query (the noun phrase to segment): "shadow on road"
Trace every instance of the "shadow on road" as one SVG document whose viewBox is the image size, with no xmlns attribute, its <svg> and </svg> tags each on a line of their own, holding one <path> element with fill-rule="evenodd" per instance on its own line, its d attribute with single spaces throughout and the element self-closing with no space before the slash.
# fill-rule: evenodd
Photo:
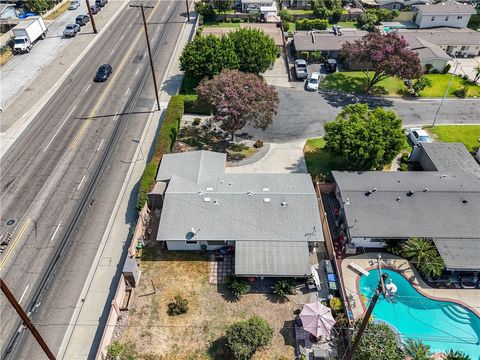
<svg viewBox="0 0 480 360">
<path fill-rule="evenodd" d="M 320 93 L 327 103 L 332 106 L 337 108 L 340 107 L 344 107 L 348 105 L 359 103 L 367 104 L 370 108 L 379 107 L 393 107 L 393 101 L 387 98 L 371 96 L 353 94 L 334 92 L 320 91 Z"/>
<path fill-rule="evenodd" d="M 103 118 L 107 118 L 111 117 L 112 119 L 116 117 L 117 116 L 129 115 L 144 114 L 148 114 L 156 111 L 131 111 L 133 112 L 128 112 L 112 114 L 99 115 L 95 116 L 87 117 L 77 117 L 74 119 L 80 120 L 99 119 Z"/>
</svg>

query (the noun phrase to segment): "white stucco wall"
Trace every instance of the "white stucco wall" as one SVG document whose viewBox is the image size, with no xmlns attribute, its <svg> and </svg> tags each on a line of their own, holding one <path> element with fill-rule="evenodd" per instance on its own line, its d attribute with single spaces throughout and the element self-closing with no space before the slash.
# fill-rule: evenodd
<svg viewBox="0 0 480 360">
<path fill-rule="evenodd" d="M 470 56 L 476 56 L 480 54 L 480 45 L 464 45 L 458 44 L 460 45 L 439 45 L 443 50 L 450 54 L 457 56 L 461 56 L 465 55 Z"/>
<path fill-rule="evenodd" d="M 442 72 L 445 66 L 447 65 L 448 61 L 449 60 L 437 59 L 433 59 L 431 60 L 422 60 L 421 63 L 423 69 L 427 69 L 425 67 L 426 64 L 430 64 L 433 66 L 432 70 L 435 69 L 439 71 L 440 72 Z"/>
<path fill-rule="evenodd" d="M 444 26 L 458 28 L 466 28 L 470 18 L 470 15 L 462 14 L 447 14 L 427 15 L 423 15 L 419 13 L 416 17 L 415 23 L 421 28 L 427 28 Z"/>
</svg>

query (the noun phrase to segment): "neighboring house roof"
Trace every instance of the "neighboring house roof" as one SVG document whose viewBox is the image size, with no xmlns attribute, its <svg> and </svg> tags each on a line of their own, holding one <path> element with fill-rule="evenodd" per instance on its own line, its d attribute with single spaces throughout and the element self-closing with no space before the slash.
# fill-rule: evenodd
<svg viewBox="0 0 480 360">
<path fill-rule="evenodd" d="M 448 14 L 457 15 L 472 14 L 476 14 L 474 6 L 470 4 L 465 4 L 452 1 L 441 2 L 441 3 L 426 5 L 417 5 L 416 7 L 420 15 L 441 15 Z"/>
<path fill-rule="evenodd" d="M 283 35 L 281 29 L 273 23 L 241 23 L 239 28 L 253 28 L 261 30 L 272 38 L 277 46 L 283 46 Z M 218 36 L 224 35 L 237 30 L 237 28 L 229 27 L 207 27 L 202 30 L 202 35 L 207 35 L 212 34 Z"/>
<path fill-rule="evenodd" d="M 443 259 L 447 269 L 452 270 L 476 270 L 479 268 L 480 248 L 480 244 L 479 246 L 480 239 L 433 239 L 439 253 Z"/>
<path fill-rule="evenodd" d="M 238 241 L 235 247 L 235 274 L 239 276 L 256 276 L 260 275 L 267 276 L 284 276 L 305 277 L 311 274 L 311 268 L 309 258 L 308 244 L 306 241 L 291 243 L 293 242 L 276 242 L 272 246 L 272 242 L 254 241 Z"/>
<path fill-rule="evenodd" d="M 408 238 L 413 237 L 458 239 L 475 238 L 480 239 L 480 181 L 473 175 L 464 171 L 450 172 L 425 171 L 421 172 L 339 172 L 333 171 L 333 175 L 341 194 L 344 209 L 351 237 L 379 238 Z"/>
<path fill-rule="evenodd" d="M 469 152 L 463 143 L 450 143 L 432 142 L 430 143 L 419 143 L 420 148 L 431 161 L 437 171 L 448 171 L 463 170 L 473 174 L 480 179 L 480 166 Z"/>
<path fill-rule="evenodd" d="M 294 35 L 293 39 L 296 52 L 297 51 L 336 51 L 340 50 L 343 44 L 347 42 L 352 42 L 360 39 L 368 33 L 366 31 L 349 29 L 342 29 L 342 35 L 335 35 L 333 31 L 297 31 Z"/>
<path fill-rule="evenodd" d="M 450 57 L 442 48 L 435 44 L 429 42 L 419 37 L 410 37 L 408 41 L 410 49 L 414 51 L 418 54 L 420 61 L 425 61 L 429 60 L 438 59 L 450 60 Z"/>
<path fill-rule="evenodd" d="M 402 36 L 410 43 L 416 39 L 420 39 L 439 46 L 458 45 L 480 45 L 480 33 L 470 29 L 460 29 L 444 27 L 437 27 L 439 28 L 419 29 L 414 30 L 410 29 L 398 29 L 397 34 Z"/>
</svg>

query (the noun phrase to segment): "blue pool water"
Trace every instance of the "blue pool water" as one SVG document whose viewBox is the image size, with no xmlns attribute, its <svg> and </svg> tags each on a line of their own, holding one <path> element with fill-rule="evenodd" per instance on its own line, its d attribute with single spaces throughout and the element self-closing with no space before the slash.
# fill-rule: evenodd
<svg viewBox="0 0 480 360">
<path fill-rule="evenodd" d="M 433 352 L 443 352 L 452 349 L 462 351 L 470 356 L 472 360 L 480 360 L 480 318 L 463 306 L 450 302 L 432 300 L 418 293 L 403 276 L 392 270 L 382 270 L 388 274 L 388 279 L 392 279 L 398 290 L 392 301 L 380 297 L 373 312 L 374 320 L 382 320 L 388 323 L 398 330 L 404 342 L 407 338 L 419 339 L 430 346 Z M 362 276 L 359 284 L 361 293 L 370 300 L 378 284 L 379 276 L 378 271 L 371 271 L 369 276 Z"/>
</svg>

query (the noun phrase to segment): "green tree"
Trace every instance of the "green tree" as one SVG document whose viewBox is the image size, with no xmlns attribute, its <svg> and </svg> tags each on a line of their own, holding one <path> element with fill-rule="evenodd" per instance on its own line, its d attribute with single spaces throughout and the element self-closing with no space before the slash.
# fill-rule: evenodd
<svg viewBox="0 0 480 360">
<path fill-rule="evenodd" d="M 195 2 L 195 11 L 202 16 L 205 21 L 210 22 L 215 20 L 215 11 L 213 6 L 210 2 L 198 1 L 199 2 Z"/>
<path fill-rule="evenodd" d="M 471 357 L 460 351 L 457 351 L 451 350 L 447 352 L 444 357 L 443 360 L 471 360 Z"/>
<path fill-rule="evenodd" d="M 387 239 L 385 242 L 385 246 L 384 248 L 385 252 L 395 255 L 400 256 L 402 255 L 402 247 L 400 241 L 396 239 Z"/>
<path fill-rule="evenodd" d="M 43 13 L 49 10 L 55 6 L 57 2 L 58 1 L 52 0 L 26 0 L 25 2 L 24 0 L 25 6 L 29 11 L 30 11 L 34 13 L 39 13 L 37 14 Z"/>
<path fill-rule="evenodd" d="M 425 76 L 421 76 L 420 78 L 414 80 L 412 84 L 412 89 L 414 93 L 415 96 L 419 96 L 420 91 L 424 90 L 427 87 L 431 87 L 433 83 L 431 79 Z"/>
<path fill-rule="evenodd" d="M 356 360 L 404 360 L 404 356 L 401 350 L 398 346 L 396 336 L 389 326 L 383 324 L 371 323 L 367 324 L 367 328 L 361 339 L 358 347 L 353 358 Z M 353 341 L 356 335 L 355 331 L 352 340 Z"/>
<path fill-rule="evenodd" d="M 433 359 L 432 354 L 430 350 L 430 346 L 425 344 L 420 340 L 418 340 L 408 339 L 405 345 L 405 349 L 404 350 L 407 355 L 410 356 L 411 360 L 429 360 Z"/>
<path fill-rule="evenodd" d="M 380 169 L 387 164 L 391 163 L 394 158 L 400 151 L 404 145 L 405 141 L 402 126 L 402 121 L 394 112 L 378 108 L 370 111 L 366 104 L 354 104 L 346 107 L 340 113 L 335 120 L 324 125 L 325 131 L 325 149 L 338 156 L 344 160 L 352 169 L 359 170 L 369 170 Z"/>
<path fill-rule="evenodd" d="M 246 321 L 241 321 L 233 324 L 226 330 L 226 344 L 235 359 L 243 360 L 250 359 L 258 349 L 268 346 L 273 337 L 273 330 L 267 321 L 262 318 L 257 316 L 254 316 Z"/>
<path fill-rule="evenodd" d="M 237 69 L 239 66 L 239 59 L 236 53 L 234 45 L 231 39 L 227 36 L 218 37 L 213 35 L 204 36 L 200 35 L 195 37 L 193 41 L 187 44 L 183 50 L 180 59 L 180 68 L 186 75 L 200 81 L 205 77 L 211 78 L 219 73 L 224 69 Z"/>
<path fill-rule="evenodd" d="M 398 10 L 390 10 L 382 8 L 379 9 L 367 9 L 367 11 L 362 14 L 358 21 L 359 25 L 365 30 L 372 31 L 374 30 L 376 25 L 378 25 L 382 22 L 391 21 L 400 14 Z"/>
<path fill-rule="evenodd" d="M 259 74 L 264 72 L 268 69 L 272 67 L 279 53 L 279 51 L 273 39 L 262 31 L 257 29 L 248 28 L 246 29 L 240 29 L 229 34 L 230 39 L 232 40 L 239 59 L 239 69 L 244 72 Z"/>
<path fill-rule="evenodd" d="M 234 0 L 215 0 L 214 3 L 215 8 L 220 12 L 222 13 L 226 13 L 228 11 L 232 9 L 233 1 Z"/>
<path fill-rule="evenodd" d="M 425 276 L 439 276 L 445 268 L 443 260 L 438 254 L 437 250 L 432 240 L 420 238 L 411 238 L 405 242 L 402 247 L 402 255 L 413 262 L 419 271 Z"/>
<path fill-rule="evenodd" d="M 234 296 L 238 298 L 248 293 L 250 289 L 250 285 L 248 284 L 247 280 L 242 278 L 238 278 L 234 276 L 232 276 L 228 278 L 226 284 L 231 291 Z"/>
<path fill-rule="evenodd" d="M 313 11 L 314 16 L 321 19 L 327 19 L 336 20 L 337 23 L 342 13 L 342 4 L 341 0 L 311 0 L 311 7 Z"/>
</svg>

